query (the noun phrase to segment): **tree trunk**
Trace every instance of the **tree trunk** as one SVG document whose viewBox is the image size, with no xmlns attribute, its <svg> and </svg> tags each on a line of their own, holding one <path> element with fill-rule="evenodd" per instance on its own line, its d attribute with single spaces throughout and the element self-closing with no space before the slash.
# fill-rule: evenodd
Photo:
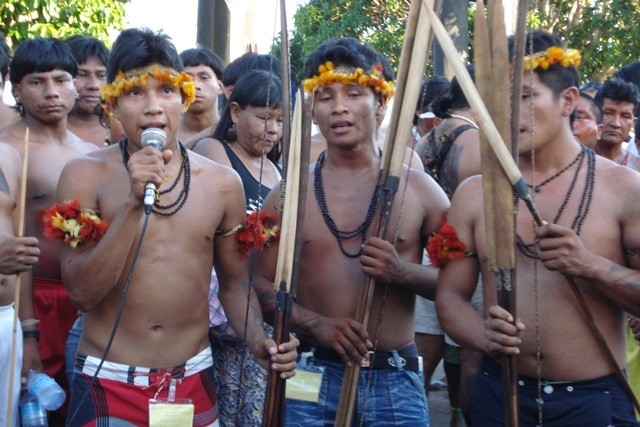
<svg viewBox="0 0 640 427">
<path fill-rule="evenodd" d="M 469 31 L 468 26 L 468 0 L 447 0 L 442 2 L 442 7 L 440 15 L 441 19 L 452 39 L 456 48 L 460 54 L 463 60 L 467 60 L 468 35 Z M 450 80 L 453 76 L 453 71 L 447 64 L 442 50 L 436 40 L 434 47 L 434 74 L 444 76 Z"/>
</svg>

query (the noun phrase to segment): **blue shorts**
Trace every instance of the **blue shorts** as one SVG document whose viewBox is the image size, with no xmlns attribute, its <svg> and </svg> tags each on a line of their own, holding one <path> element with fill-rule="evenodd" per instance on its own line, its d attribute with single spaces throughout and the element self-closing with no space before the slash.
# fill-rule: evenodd
<svg viewBox="0 0 640 427">
<path fill-rule="evenodd" d="M 361 368 L 360 373 L 353 426 L 391 426 L 429 427 L 429 416 L 427 402 L 424 390 L 424 380 L 422 372 L 402 368 L 396 369 L 377 369 Z M 312 356 L 307 359 L 303 353 L 298 359 L 298 370 L 322 373 L 322 381 L 318 403 L 299 400 L 287 399 L 285 425 L 302 427 L 315 426 L 334 426 L 344 372 L 344 364 L 320 360 Z"/>
<path fill-rule="evenodd" d="M 521 427 L 535 426 L 539 425 L 539 410 L 542 416 L 542 425 L 546 427 L 572 427 L 640 426 L 634 415 L 634 410 L 617 376 L 614 374 L 591 380 L 576 382 L 562 382 L 541 380 L 541 389 L 542 405 L 537 404 L 538 392 L 538 379 L 520 376 L 518 380 L 519 422 Z M 493 426 L 504 426 L 503 389 L 501 375 L 501 366 L 490 358 L 485 357 L 477 377 L 477 383 L 470 400 L 469 409 L 470 420 L 474 426 L 488 427 Z"/>
</svg>

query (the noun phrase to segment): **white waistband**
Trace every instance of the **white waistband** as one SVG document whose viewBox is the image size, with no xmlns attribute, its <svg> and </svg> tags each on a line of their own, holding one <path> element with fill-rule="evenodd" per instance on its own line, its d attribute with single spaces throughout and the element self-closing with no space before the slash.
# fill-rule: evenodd
<svg viewBox="0 0 640 427">
<path fill-rule="evenodd" d="M 187 377 L 198 373 L 212 366 L 213 362 L 212 352 L 210 347 L 206 347 L 202 351 L 185 362 L 185 364 L 171 368 L 150 368 L 133 366 L 107 361 L 104 362 L 100 370 L 98 377 L 115 381 L 143 386 L 148 386 L 156 382 L 154 376 L 171 373 L 172 377 L 179 378 Z M 86 375 L 93 376 L 100 362 L 98 357 L 78 354 L 76 358 L 76 371 L 79 371 Z"/>
</svg>

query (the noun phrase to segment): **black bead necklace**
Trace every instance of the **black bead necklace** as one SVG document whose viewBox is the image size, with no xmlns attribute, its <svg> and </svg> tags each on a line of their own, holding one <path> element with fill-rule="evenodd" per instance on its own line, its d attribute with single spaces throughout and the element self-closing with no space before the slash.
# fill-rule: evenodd
<svg viewBox="0 0 640 427">
<path fill-rule="evenodd" d="M 536 193 L 540 192 L 541 188 L 548 183 L 561 175 L 569 169 L 576 163 L 584 156 L 584 147 L 578 154 L 575 159 L 571 161 L 571 162 L 561 169 L 556 173 L 539 184 L 534 185 L 528 184 L 526 185 L 530 188 L 533 189 Z"/>
<path fill-rule="evenodd" d="M 567 193 L 558 211 L 553 220 L 554 224 L 558 222 L 571 197 L 584 162 L 585 154 L 587 158 L 587 173 L 584 188 L 576 214 L 572 222 L 571 227 L 579 236 L 582 226 L 588 214 L 592 200 L 595 183 L 595 153 L 593 150 L 583 147 L 579 156 L 579 162 Z M 522 254 L 531 259 L 539 259 L 537 252 L 533 248 L 536 246 L 537 242 L 526 244 L 518 233 L 516 235 L 516 245 Z"/>
<path fill-rule="evenodd" d="M 191 177 L 190 164 L 187 149 L 179 142 L 181 152 L 183 159 L 178 173 L 173 183 L 167 189 L 161 190 L 157 193 L 161 196 L 174 190 L 184 174 L 183 187 L 175 201 L 165 205 L 159 204 L 159 198 L 155 200 L 154 204 L 151 210 L 154 214 L 162 216 L 171 216 L 177 213 L 184 205 L 189 194 Z M 119 141 L 119 145 L 121 152 L 124 165 L 128 172 L 128 163 L 130 155 L 127 149 L 127 138 L 124 138 Z"/>
<path fill-rule="evenodd" d="M 339 230 L 335 222 L 331 217 L 329 213 L 325 196 L 323 185 L 323 180 L 321 171 L 324 162 L 326 150 L 318 157 L 315 168 L 314 175 L 314 190 L 316 198 L 321 210 L 324 221 L 331 232 L 336 238 L 341 252 L 349 258 L 356 258 L 362 255 L 362 245 L 357 253 L 350 253 L 345 250 L 342 241 L 351 239 L 360 236 L 363 245 L 366 239 L 366 232 L 374 217 L 377 209 L 379 195 L 378 186 L 375 187 L 364 221 L 356 228 L 350 231 L 345 231 Z"/>
</svg>

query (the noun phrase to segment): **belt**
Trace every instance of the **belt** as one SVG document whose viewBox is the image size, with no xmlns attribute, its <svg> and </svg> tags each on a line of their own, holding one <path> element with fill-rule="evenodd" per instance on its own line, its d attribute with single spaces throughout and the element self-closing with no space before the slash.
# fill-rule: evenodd
<svg viewBox="0 0 640 427">
<path fill-rule="evenodd" d="M 415 344 L 411 344 L 395 351 L 397 359 L 393 351 L 369 351 L 367 356 L 361 363 L 361 368 L 367 368 L 376 370 L 385 369 L 404 369 L 417 372 L 423 372 L 423 362 L 422 357 L 417 355 L 417 348 Z M 344 364 L 343 360 L 335 350 L 321 346 L 312 346 L 307 343 L 300 343 L 299 352 L 313 351 L 314 357 L 319 360 L 333 363 Z"/>
</svg>

